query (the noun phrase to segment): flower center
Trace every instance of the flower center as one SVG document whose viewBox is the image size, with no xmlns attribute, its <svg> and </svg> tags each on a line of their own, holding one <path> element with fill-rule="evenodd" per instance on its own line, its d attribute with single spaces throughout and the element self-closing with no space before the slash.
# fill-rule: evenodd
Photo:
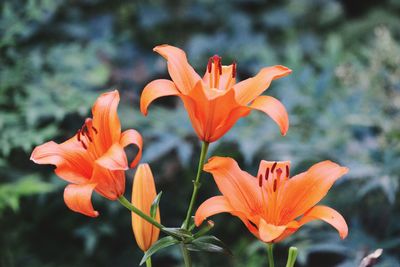
<svg viewBox="0 0 400 267">
<path fill-rule="evenodd" d="M 215 56 L 210 57 L 207 66 L 207 71 L 209 74 L 209 87 L 211 88 L 215 88 L 219 89 L 221 76 L 223 75 L 222 58 L 217 55 L 213 55 Z M 232 62 L 232 68 L 231 75 L 225 79 L 225 80 L 222 84 L 223 87 L 227 87 L 231 80 L 236 78 L 236 72 L 237 66 L 236 62 Z"/>
<path fill-rule="evenodd" d="M 98 134 L 98 130 L 93 126 L 93 123 L 91 118 L 86 118 L 86 119 L 82 127 L 77 132 L 77 140 L 82 144 L 83 148 L 87 150 L 88 148 L 88 144 L 93 142 L 93 134 Z"/>
<path fill-rule="evenodd" d="M 289 167 L 287 164 L 282 163 L 274 162 L 271 167 L 267 167 L 264 174 L 259 174 L 259 187 L 263 187 L 263 183 L 264 179 L 266 183 L 264 187 L 267 187 L 267 191 L 270 191 L 275 192 L 278 190 L 279 186 L 283 185 L 285 181 L 289 178 L 290 174 Z M 282 177 L 283 172 L 285 172 L 283 176 Z"/>
<path fill-rule="evenodd" d="M 261 210 L 264 215 L 267 222 L 276 224 L 279 220 L 278 216 L 279 212 L 279 188 L 283 187 L 289 178 L 290 174 L 289 170 L 289 166 L 287 162 L 275 162 L 272 164 L 265 168 L 265 172 L 259 173 L 258 180 L 258 184 L 260 188 L 262 199 L 262 206 Z"/>
</svg>

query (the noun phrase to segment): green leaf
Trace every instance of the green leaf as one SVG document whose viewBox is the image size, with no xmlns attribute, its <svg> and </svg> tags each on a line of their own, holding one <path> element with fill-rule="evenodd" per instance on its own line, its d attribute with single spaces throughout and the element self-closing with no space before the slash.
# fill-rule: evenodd
<svg viewBox="0 0 400 267">
<path fill-rule="evenodd" d="M 153 219 L 154 218 L 156 217 L 156 213 L 159 206 L 159 203 L 162 195 L 162 191 L 160 191 L 160 192 L 155 198 L 153 201 L 152 206 L 151 204 L 150 215 Z"/>
<path fill-rule="evenodd" d="M 203 236 L 196 239 L 187 245 L 187 248 L 192 251 L 201 251 L 217 253 L 221 253 L 225 254 L 232 255 L 232 253 L 226 245 L 220 240 L 214 236 L 209 235 L 207 236 Z"/>
<path fill-rule="evenodd" d="M 149 248 L 145 253 L 140 263 L 140 265 L 141 265 L 146 262 L 146 260 L 159 250 L 179 243 L 179 241 L 174 238 L 170 236 L 168 236 L 160 239 Z"/>
<path fill-rule="evenodd" d="M 191 232 L 185 229 L 179 228 L 163 228 L 163 231 L 174 236 L 184 238 L 182 239 L 193 238 L 193 236 Z"/>
</svg>

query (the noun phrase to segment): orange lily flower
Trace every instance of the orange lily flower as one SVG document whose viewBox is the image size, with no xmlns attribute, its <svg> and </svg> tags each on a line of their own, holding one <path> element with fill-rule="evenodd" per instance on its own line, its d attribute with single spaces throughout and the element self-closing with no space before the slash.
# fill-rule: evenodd
<svg viewBox="0 0 400 267">
<path fill-rule="evenodd" d="M 70 183 L 64 190 L 64 200 L 66 204 L 71 210 L 93 217 L 98 216 L 98 212 L 94 210 L 91 201 L 91 197 L 93 190 L 108 199 L 115 200 L 125 192 L 125 175 L 124 171 L 128 169 L 128 164 L 126 155 L 123 148 L 134 143 L 139 149 L 137 154 L 130 167 L 135 167 L 140 159 L 142 151 L 142 137 L 137 131 L 132 129 L 121 132 L 121 127 L 117 112 L 119 100 L 119 94 L 117 90 L 100 95 L 92 109 L 93 119 L 87 118 L 82 127 L 73 137 L 60 144 L 51 141 L 36 147 L 33 151 L 31 156 L 31 160 L 38 164 L 51 164 L 56 166 L 55 173 L 61 178 Z"/>
<path fill-rule="evenodd" d="M 236 63 L 224 67 L 221 62 L 221 57 L 215 55 L 209 59 L 205 74 L 202 78 L 198 75 L 188 62 L 184 51 L 176 47 L 161 44 L 153 49 L 167 60 L 168 70 L 172 80 L 160 79 L 150 82 L 144 89 L 141 96 L 140 106 L 142 114 L 147 115 L 147 109 L 151 102 L 160 97 L 173 95 L 181 98 L 188 113 L 193 127 L 199 138 L 206 142 L 214 142 L 225 134 L 240 118 L 248 115 L 254 109 L 262 111 L 268 115 L 277 123 L 280 128 L 282 135 L 286 134 L 289 125 L 288 116 L 285 108 L 280 101 L 270 96 L 260 96 L 269 86 L 272 80 L 283 77 L 291 73 L 291 70 L 283 66 L 275 66 L 263 68 L 257 75 L 236 84 Z"/>
<path fill-rule="evenodd" d="M 152 203 L 157 195 L 153 176 L 152 172 L 148 164 L 140 164 L 137 169 L 134 178 L 132 194 L 132 204 L 146 214 L 151 216 L 150 212 Z M 135 213 L 132 213 L 132 226 L 136 241 L 141 250 L 145 252 L 158 240 L 159 235 L 160 231 L 159 229 L 143 219 Z M 154 219 L 160 224 L 160 213 L 158 208 Z"/>
<path fill-rule="evenodd" d="M 290 162 L 279 162 L 261 161 L 257 177 L 253 176 L 246 172 L 241 170 L 236 161 L 231 158 L 219 157 L 212 157 L 203 169 L 211 173 L 222 195 L 213 197 L 207 200 L 200 206 L 195 215 L 195 222 L 198 227 L 208 216 L 224 212 L 228 212 L 240 218 L 252 234 L 264 242 L 271 243 L 281 241 L 295 232 L 303 225 L 314 220 L 322 220 L 332 225 L 339 233 L 343 240 L 348 234 L 348 228 L 344 219 L 338 212 L 331 208 L 317 204 L 326 194 L 336 180 L 348 172 L 348 169 L 330 161 L 325 161 L 315 164 L 308 170 L 289 179 Z"/>
</svg>

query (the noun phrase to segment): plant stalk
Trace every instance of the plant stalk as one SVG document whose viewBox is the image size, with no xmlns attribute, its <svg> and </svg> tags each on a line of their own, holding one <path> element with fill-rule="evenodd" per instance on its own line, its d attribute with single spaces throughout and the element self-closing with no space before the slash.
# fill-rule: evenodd
<svg viewBox="0 0 400 267">
<path fill-rule="evenodd" d="M 183 255 L 184 263 L 185 267 L 191 267 L 192 265 L 191 256 L 190 258 L 190 253 L 183 243 L 180 244 L 182 255 Z"/>
<path fill-rule="evenodd" d="M 146 267 L 152 267 L 152 263 L 151 258 L 150 256 L 146 261 Z"/>
<path fill-rule="evenodd" d="M 289 249 L 288 258 L 287 262 L 286 267 L 294 267 L 298 253 L 298 251 L 296 247 L 290 247 Z"/>
<path fill-rule="evenodd" d="M 198 166 L 197 173 L 195 180 L 193 182 L 193 192 L 191 198 L 191 199 L 184 222 L 182 228 L 186 229 L 187 231 L 189 228 L 190 220 L 193 210 L 194 204 L 195 204 L 200 186 L 201 185 L 200 180 L 201 173 L 205 162 L 209 144 L 208 142 L 203 142 L 202 145 L 200 157 Z"/>
<path fill-rule="evenodd" d="M 267 243 L 267 253 L 268 257 L 269 267 L 274 267 L 274 262 L 273 249 L 273 245 L 274 247 L 273 243 Z"/>
<path fill-rule="evenodd" d="M 118 199 L 119 202 L 125 207 L 132 212 L 136 213 L 139 216 L 145 220 L 161 230 L 161 231 L 166 232 L 162 229 L 166 228 L 161 224 L 159 223 L 154 219 L 150 216 L 144 213 L 140 210 L 131 204 L 124 196 L 120 196 Z"/>
</svg>

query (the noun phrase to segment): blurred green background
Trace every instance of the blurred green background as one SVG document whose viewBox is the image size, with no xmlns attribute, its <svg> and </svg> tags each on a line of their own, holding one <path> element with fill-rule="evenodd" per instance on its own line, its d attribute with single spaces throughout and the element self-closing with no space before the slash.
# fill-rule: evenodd
<svg viewBox="0 0 400 267">
<path fill-rule="evenodd" d="M 181 103 L 176 98 L 165 98 L 152 106 L 148 117 L 144 118 L 138 111 L 139 95 L 145 84 L 154 79 L 168 76 L 164 60 L 151 50 L 158 44 L 168 43 L 185 49 L 191 62 L 202 74 L 209 56 L 217 53 L 222 56 L 224 65 L 237 60 L 239 80 L 255 74 L 263 66 L 282 64 L 294 70 L 290 76 L 273 82 L 268 94 L 275 96 L 285 104 L 290 115 L 291 127 L 286 137 L 281 137 L 277 126 L 265 115 L 255 112 L 238 123 L 225 137 L 211 146 L 211 154 L 235 156 L 242 168 L 254 174 L 261 159 L 276 160 L 291 160 L 294 173 L 303 171 L 318 161 L 330 159 L 349 167 L 351 171 L 333 187 L 324 202 L 340 211 L 347 220 L 350 230 L 348 238 L 343 242 L 331 227 L 321 223 L 312 223 L 276 247 L 277 258 L 285 259 L 288 246 L 295 245 L 300 251 L 297 266 L 321 267 L 326 266 L 352 267 L 358 265 L 363 256 L 377 248 L 384 248 L 384 254 L 377 266 L 400 267 L 400 199 L 399 189 L 400 161 L 400 0 L 341 1 L 325 0 L 268 1 L 256 0 L 213 1 L 157 0 L 140 1 L 74 0 L 2 0 L 0 18 L 0 266 L 5 267 L 60 267 L 67 266 L 82 267 L 137 266 L 142 255 L 136 245 L 131 231 L 130 214 L 118 205 L 95 195 L 94 206 L 102 215 L 94 219 L 70 212 L 63 203 L 62 192 L 66 183 L 52 174 L 53 167 L 35 165 L 28 160 L 33 147 L 49 140 L 61 141 L 70 136 L 80 127 L 94 100 L 102 92 L 118 87 L 122 97 L 119 112 L 124 128 L 136 128 L 145 138 L 143 162 L 151 162 L 158 189 L 164 192 L 161 202 L 162 222 L 169 226 L 179 226 L 184 217 L 199 152 L 199 145 Z M 251 235 L 237 218 L 223 214 L 212 217 L 216 224 L 213 233 L 227 243 L 234 253 L 233 257 L 214 254 L 194 254 L 196 266 L 266 266 L 265 247 Z M 156 255 L 153 266 L 182 266 L 178 248 L 169 248 Z M 204 175 L 200 201 L 219 193 L 209 175 Z M 128 171 L 127 197 L 129 197 L 133 173 Z"/>
</svg>

